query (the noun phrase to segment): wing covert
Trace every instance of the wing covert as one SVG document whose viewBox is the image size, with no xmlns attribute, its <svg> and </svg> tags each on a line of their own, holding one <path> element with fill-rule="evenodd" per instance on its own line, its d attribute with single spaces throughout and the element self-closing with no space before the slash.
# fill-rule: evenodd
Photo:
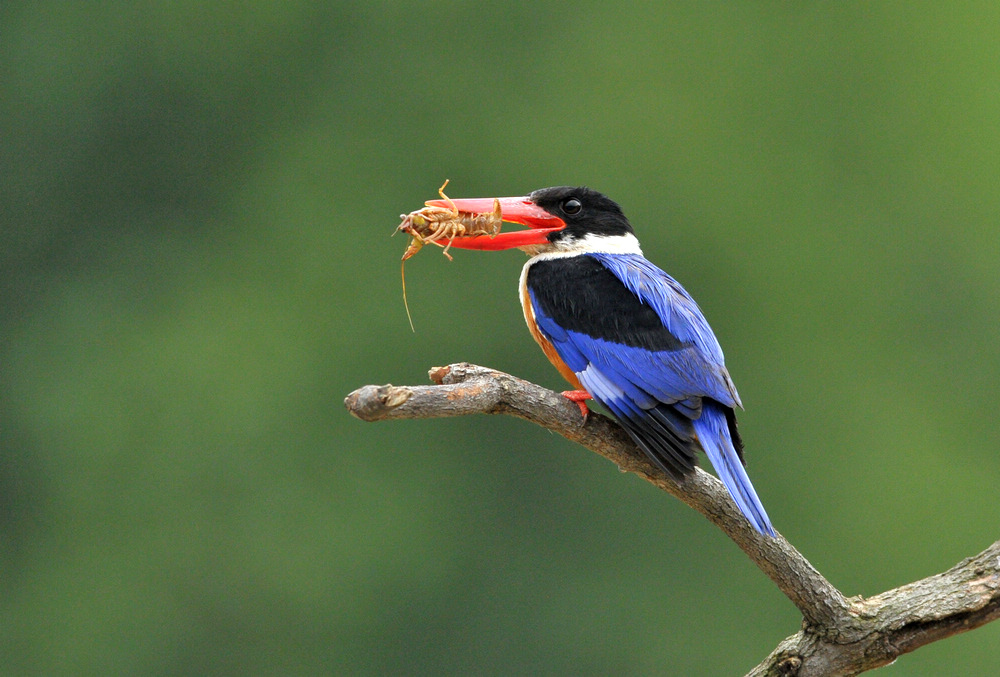
<svg viewBox="0 0 1000 677">
<path fill-rule="evenodd" d="M 526 284 L 537 324 L 572 370 L 579 375 L 584 362 L 591 364 L 645 409 L 652 407 L 650 399 L 667 404 L 684 403 L 678 408 L 696 419 L 700 413 L 699 397 L 709 397 L 728 407 L 740 406 L 738 396 L 724 365 L 721 348 L 696 303 L 676 281 L 640 256 L 593 254 L 568 259 L 555 259 L 531 264 Z"/>
</svg>

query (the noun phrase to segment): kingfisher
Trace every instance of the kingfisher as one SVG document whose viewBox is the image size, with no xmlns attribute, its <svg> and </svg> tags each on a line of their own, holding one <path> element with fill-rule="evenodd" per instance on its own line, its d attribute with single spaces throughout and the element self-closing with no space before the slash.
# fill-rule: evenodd
<svg viewBox="0 0 1000 677">
<path fill-rule="evenodd" d="M 453 239 L 452 247 L 481 250 L 521 249 L 530 256 L 520 275 L 520 298 L 529 331 L 550 361 L 575 390 L 563 393 L 587 414 L 586 399 L 594 399 L 610 411 L 644 453 L 667 474 L 678 481 L 694 470 L 698 450 L 704 451 L 742 514 L 759 533 L 774 537 L 775 531 L 744 468 L 743 445 L 737 426 L 735 408 L 743 405 L 725 365 L 723 352 L 704 315 L 689 293 L 673 278 L 645 258 L 630 223 L 617 203 L 591 188 L 561 186 L 541 189 L 522 197 L 433 200 L 425 204 L 469 212 L 491 212 L 498 200 L 504 221 L 529 227 L 525 230 Z"/>
</svg>

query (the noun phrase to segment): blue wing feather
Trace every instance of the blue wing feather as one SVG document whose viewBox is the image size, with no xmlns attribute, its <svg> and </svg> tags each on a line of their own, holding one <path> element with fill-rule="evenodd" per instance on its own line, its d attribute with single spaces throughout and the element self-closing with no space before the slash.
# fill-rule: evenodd
<svg viewBox="0 0 1000 677">
<path fill-rule="evenodd" d="M 595 253 L 588 255 L 600 262 L 608 269 L 637 297 L 655 310 L 667 329 L 683 342 L 690 342 L 697 346 L 706 358 L 720 365 L 724 362 L 723 351 L 696 302 L 678 282 L 665 272 L 640 255 Z"/>
<path fill-rule="evenodd" d="M 653 308 L 667 330 L 681 341 L 694 347 L 695 351 L 676 351 L 680 354 L 669 353 L 668 362 L 663 365 L 669 372 L 677 371 L 685 386 L 694 386 L 695 390 L 689 391 L 690 395 L 706 395 L 729 406 L 741 406 L 738 394 L 724 366 L 724 355 L 720 345 L 698 305 L 683 287 L 669 275 L 643 257 L 635 254 L 620 255 L 597 253 L 588 255 L 602 263 L 627 288 L 645 304 Z M 662 353 L 650 353 L 661 360 Z"/>
<path fill-rule="evenodd" d="M 722 349 L 697 304 L 674 279 L 639 255 L 587 254 L 597 260 L 644 304 L 653 309 L 665 328 L 683 344 L 677 349 L 655 351 L 619 343 L 563 328 L 545 313 L 529 287 L 529 297 L 538 327 L 587 390 L 619 419 L 636 441 L 658 464 L 675 477 L 694 467 L 694 448 L 702 447 L 741 511 L 759 532 L 771 535 L 775 533 L 744 469 L 733 441 L 725 411 L 742 404 L 726 369 Z"/>
</svg>

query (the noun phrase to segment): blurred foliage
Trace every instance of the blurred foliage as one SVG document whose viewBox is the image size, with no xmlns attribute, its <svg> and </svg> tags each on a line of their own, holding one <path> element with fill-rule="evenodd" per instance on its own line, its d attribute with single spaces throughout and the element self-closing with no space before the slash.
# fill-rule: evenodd
<svg viewBox="0 0 1000 677">
<path fill-rule="evenodd" d="M 487 418 L 366 425 L 348 417 L 340 400 L 365 383 L 422 383 L 430 366 L 468 359 L 562 389 L 523 327 L 515 294 L 520 255 L 459 253 L 451 264 L 430 248 L 408 263 L 407 278 L 417 332 L 410 334 L 400 295 L 396 216 L 428 200 L 445 177 L 454 197 L 520 194 L 546 185 L 587 183 L 623 203 L 651 259 L 676 275 L 698 299 L 719 336 L 748 411 L 741 417 L 752 477 L 777 527 L 846 594 L 872 594 L 946 568 L 997 539 L 1000 274 L 1000 47 L 996 3 L 597 3 L 67 3 L 40 0 L 0 5 L 0 601 L 5 674 L 379 674 L 742 674 L 799 625 L 796 610 L 722 535 L 678 502 L 555 436 L 512 419 Z M 987 674 L 1000 663 L 1000 623 L 901 657 L 893 675 Z"/>
</svg>

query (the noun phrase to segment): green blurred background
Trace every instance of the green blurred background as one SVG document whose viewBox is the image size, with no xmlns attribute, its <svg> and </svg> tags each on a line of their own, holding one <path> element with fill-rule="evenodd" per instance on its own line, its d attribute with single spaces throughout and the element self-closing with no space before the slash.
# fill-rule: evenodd
<svg viewBox="0 0 1000 677">
<path fill-rule="evenodd" d="M 0 568 L 0 661 L 10 675 L 513 675 L 742 675 L 799 626 L 798 612 L 729 540 L 681 503 L 559 437 L 503 416 L 365 425 L 344 412 L 342 397 L 367 383 L 424 384 L 428 367 L 468 359 L 559 389 L 565 387 L 525 331 L 515 293 L 522 255 L 458 252 L 451 264 L 430 248 L 408 263 L 407 278 L 416 334 L 408 328 L 400 292 L 398 214 L 419 207 L 447 177 L 454 197 L 521 194 L 548 185 L 585 183 L 616 198 L 633 220 L 648 257 L 676 276 L 700 302 L 720 339 L 747 410 L 741 419 L 752 476 L 777 528 L 846 594 L 873 594 L 949 567 L 997 539 L 1000 264 L 1000 7 L 995 3 L 474 3 L 186 2 L 70 3 L 35 0 L 0 4 Z M 892 675 L 988 674 L 1000 665 L 999 623 L 901 657 Z"/>
</svg>

